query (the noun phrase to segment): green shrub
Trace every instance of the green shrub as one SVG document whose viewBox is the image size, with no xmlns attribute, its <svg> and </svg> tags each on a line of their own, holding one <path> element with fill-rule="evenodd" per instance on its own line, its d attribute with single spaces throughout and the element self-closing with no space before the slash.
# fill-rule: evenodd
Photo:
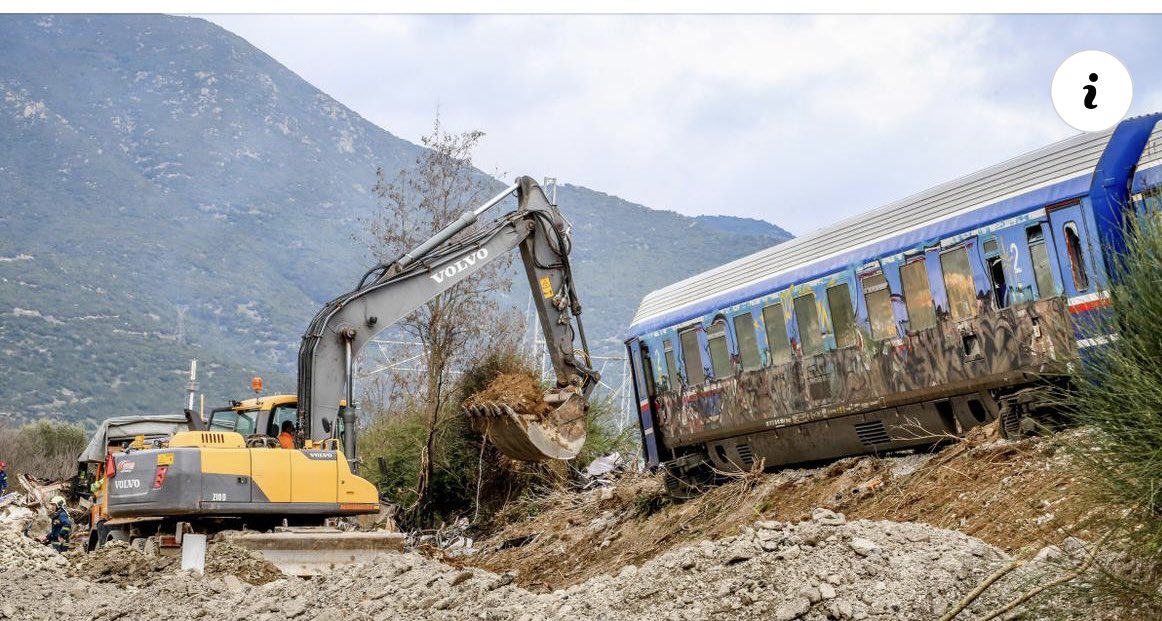
<svg viewBox="0 0 1162 621">
<path fill-rule="evenodd" d="M 433 454 L 433 471 L 427 515 L 419 516 L 416 524 L 403 524 L 411 528 L 448 522 L 460 517 L 468 517 L 478 524 L 485 524 L 505 505 L 527 494 L 562 487 L 594 458 L 614 452 L 636 452 L 638 444 L 636 429 L 620 430 L 612 402 L 605 398 L 591 402 L 587 424 L 587 441 L 571 467 L 556 462 L 526 463 L 509 459 L 478 433 L 460 411 L 460 404 L 469 396 L 481 391 L 499 374 L 535 373 L 519 355 L 510 351 L 491 352 L 460 376 L 454 397 L 440 417 Z M 359 437 L 360 453 L 364 461 L 362 474 L 375 483 L 386 498 L 404 508 L 412 506 L 416 499 L 415 488 L 420 466 L 420 453 L 425 440 L 427 414 L 417 407 L 403 406 L 397 409 L 378 413 Z M 380 457 L 385 465 L 382 471 L 379 466 Z"/>
<path fill-rule="evenodd" d="M 1119 508 L 1130 510 L 1120 528 L 1140 554 L 1157 559 L 1162 549 L 1162 226 L 1154 219 L 1134 224 L 1127 238 L 1128 251 L 1117 260 L 1110 292 L 1111 312 L 1084 328 L 1093 335 L 1118 334 L 1103 347 L 1090 348 L 1073 379 L 1071 414 L 1079 423 L 1094 426 L 1097 431 L 1084 449 L 1076 451 L 1101 496 L 1100 500 L 1110 509 L 1106 515 L 1123 515 Z"/>
<path fill-rule="evenodd" d="M 616 409 L 616 404 L 611 398 L 599 398 L 591 400 L 586 423 L 586 441 L 580 453 L 574 461 L 576 467 L 583 469 L 594 459 L 613 453 L 633 455 L 640 451 L 640 443 L 639 430 L 635 424 L 622 428 L 621 413 Z"/>
</svg>

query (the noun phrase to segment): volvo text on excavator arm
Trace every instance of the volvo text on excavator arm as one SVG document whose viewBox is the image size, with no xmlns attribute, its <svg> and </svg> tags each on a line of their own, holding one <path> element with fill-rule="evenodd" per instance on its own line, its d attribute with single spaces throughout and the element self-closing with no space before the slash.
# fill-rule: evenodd
<svg viewBox="0 0 1162 621">
<path fill-rule="evenodd" d="M 365 343 L 439 294 L 464 281 L 492 261 L 519 247 L 556 377 L 556 386 L 545 393 L 546 401 L 558 407 L 543 417 L 515 410 L 507 404 L 480 404 L 467 409 L 474 422 L 509 457 L 520 460 L 569 459 L 576 455 L 584 441 L 587 401 L 600 376 L 592 370 L 580 317 L 581 310 L 569 263 L 571 241 L 565 220 L 533 179 L 524 177 L 481 206 L 465 214 L 420 245 L 390 263 L 380 265 L 367 272 L 355 289 L 327 303 L 310 323 L 300 348 L 298 387 L 298 441 L 341 437 L 345 455 L 355 460 L 354 368 L 356 356 Z M 519 206 L 478 231 L 464 233 L 485 212 L 515 192 Z M 580 350 L 574 344 L 575 336 L 580 337 Z"/>
</svg>

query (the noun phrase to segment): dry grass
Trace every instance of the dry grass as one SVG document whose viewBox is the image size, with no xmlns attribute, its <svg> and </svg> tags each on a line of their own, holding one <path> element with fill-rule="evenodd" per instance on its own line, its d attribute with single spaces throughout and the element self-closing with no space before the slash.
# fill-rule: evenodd
<svg viewBox="0 0 1162 621">
<path fill-rule="evenodd" d="M 507 525 L 479 544 L 483 551 L 465 562 L 497 571 L 518 571 L 516 581 L 526 587 L 548 590 L 573 585 L 600 573 L 616 572 L 626 564 L 638 565 L 674 547 L 733 534 L 757 520 L 797 521 L 806 518 L 816 506 L 845 512 L 851 520 L 860 518 L 918 522 L 963 531 L 1011 553 L 1059 542 L 1068 534 L 1094 541 L 1093 507 L 1070 460 L 1056 443 L 1074 441 L 1081 432 L 1071 432 L 1055 438 L 1005 442 L 986 432 L 980 432 L 935 454 L 887 458 L 848 458 L 821 468 L 746 475 L 686 502 L 675 503 L 667 499 L 659 476 L 632 475 L 622 478 L 604 498 L 599 490 L 581 493 L 560 491 L 511 504 L 499 521 Z M 525 545 L 497 549 L 506 541 L 515 542 L 532 537 Z"/>
</svg>

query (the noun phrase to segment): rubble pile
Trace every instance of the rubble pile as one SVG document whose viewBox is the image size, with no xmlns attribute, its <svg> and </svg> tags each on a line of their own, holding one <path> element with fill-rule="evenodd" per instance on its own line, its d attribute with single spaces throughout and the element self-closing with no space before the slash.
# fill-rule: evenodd
<svg viewBox="0 0 1162 621">
<path fill-rule="evenodd" d="M 222 576 L 231 575 L 249 584 L 262 585 L 284 577 L 283 573 L 274 565 L 257 554 L 227 541 L 213 542 L 208 549 L 204 567 L 206 576 Z"/>
<path fill-rule="evenodd" d="M 309 580 L 286 576 L 253 586 L 231 573 L 203 577 L 177 571 L 144 583 L 97 585 L 85 577 L 63 581 L 64 561 L 47 549 L 3 535 L 0 570 L 11 585 L 0 596 L 0 618 L 112 621 L 134 610 L 166 610 L 166 618 L 178 621 L 198 619 L 249 620 L 297 619 L 372 620 L 467 619 L 529 621 L 544 619 L 769 619 L 784 621 L 862 620 L 928 620 L 936 618 L 1009 559 L 1003 552 L 967 535 L 912 523 L 849 521 L 841 514 L 818 508 L 809 519 L 798 523 L 763 521 L 744 528 L 737 535 L 668 551 L 638 567 L 630 565 L 565 589 L 542 594 L 513 585 L 514 575 L 452 566 L 414 554 L 384 555 L 369 563 L 344 567 Z M 983 600 L 966 610 L 966 618 L 974 618 L 989 605 Z M 36 556 L 31 564 L 12 551 Z"/>
<path fill-rule="evenodd" d="M 96 583 L 114 583 L 122 585 L 130 584 L 139 586 L 151 582 L 162 574 L 170 571 L 179 563 L 176 557 L 161 555 L 148 556 L 125 542 L 112 542 L 90 553 L 76 553 L 72 571 L 73 575 L 80 576 Z"/>
</svg>

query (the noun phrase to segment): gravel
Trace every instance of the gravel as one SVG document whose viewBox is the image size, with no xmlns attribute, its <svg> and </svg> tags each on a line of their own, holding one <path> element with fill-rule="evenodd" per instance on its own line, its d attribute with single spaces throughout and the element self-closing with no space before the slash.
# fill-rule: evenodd
<svg viewBox="0 0 1162 621">
<path fill-rule="evenodd" d="M 536 593 L 513 585 L 513 576 L 471 568 L 457 568 L 414 554 L 383 555 L 368 563 L 341 568 L 327 575 L 306 579 L 248 572 L 249 563 L 239 563 L 241 577 L 227 571 L 202 577 L 167 566 L 142 573 L 135 549 L 119 548 L 71 564 L 59 555 L 12 530 L 0 528 L 0 572 L 7 586 L 0 593 L 0 619 L 113 621 L 150 609 L 172 621 L 201 620 L 271 621 L 278 619 L 390 620 L 463 619 L 530 621 L 554 619 L 762 619 L 819 621 L 873 619 L 898 621 L 935 619 L 1008 559 L 1007 555 L 967 535 L 913 523 L 848 521 L 840 514 L 818 509 L 809 520 L 794 524 L 766 521 L 744 528 L 738 535 L 669 551 L 638 567 L 632 565 L 552 593 Z M 985 602 L 970 610 L 968 618 L 984 610 Z"/>
</svg>

